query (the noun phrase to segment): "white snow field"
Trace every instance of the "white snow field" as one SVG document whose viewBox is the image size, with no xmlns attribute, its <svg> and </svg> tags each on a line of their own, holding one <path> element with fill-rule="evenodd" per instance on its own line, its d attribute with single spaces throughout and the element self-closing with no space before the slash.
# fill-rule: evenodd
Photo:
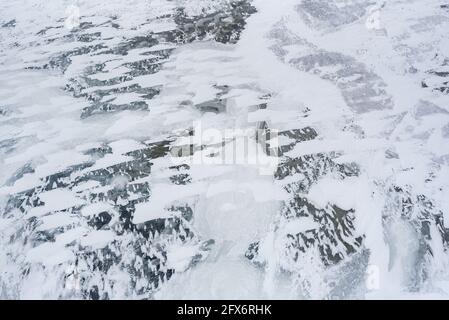
<svg viewBox="0 0 449 320">
<path fill-rule="evenodd" d="M 445 0 L 190 0 L 17 0 L 0 2 L 0 299 L 449 299 L 449 2 Z"/>
</svg>

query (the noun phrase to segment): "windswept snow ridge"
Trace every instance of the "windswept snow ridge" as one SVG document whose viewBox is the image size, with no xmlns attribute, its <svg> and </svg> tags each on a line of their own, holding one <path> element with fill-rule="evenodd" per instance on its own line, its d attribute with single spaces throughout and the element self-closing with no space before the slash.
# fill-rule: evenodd
<svg viewBox="0 0 449 320">
<path fill-rule="evenodd" d="M 449 5 L 441 0 L 418 1 L 312 0 L 230 0 L 54 1 L 26 0 L 0 4 L 0 298 L 119 299 L 264 299 L 268 298 L 321 299 L 424 297 L 448 298 L 449 192 L 449 67 Z"/>
</svg>

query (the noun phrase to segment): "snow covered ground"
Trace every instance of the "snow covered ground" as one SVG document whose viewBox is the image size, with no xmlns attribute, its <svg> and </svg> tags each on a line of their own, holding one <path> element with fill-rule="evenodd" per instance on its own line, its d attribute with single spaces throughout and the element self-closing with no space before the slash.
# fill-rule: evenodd
<svg viewBox="0 0 449 320">
<path fill-rule="evenodd" d="M 449 298 L 449 139 L 449 4 L 442 0 L 280 0 L 171 0 L 60 0 L 56 1 L 22 0 L 0 3 L 0 298 L 73 299 L 332 299 Z"/>
</svg>

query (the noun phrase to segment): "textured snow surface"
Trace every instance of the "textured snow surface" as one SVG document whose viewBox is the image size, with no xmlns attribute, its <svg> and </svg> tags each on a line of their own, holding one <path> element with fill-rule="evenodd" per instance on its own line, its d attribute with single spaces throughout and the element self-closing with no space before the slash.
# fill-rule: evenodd
<svg viewBox="0 0 449 320">
<path fill-rule="evenodd" d="M 138 0 L 63 0 L 59 1 L 19 0 L 0 3 L 0 298 L 65 299 L 316 299 L 449 298 L 449 3 L 445 0 L 279 0 Z M 191 139 L 197 134 L 200 130 L 233 131 L 234 136 L 200 142 Z M 248 148 L 237 152 L 236 161 L 224 164 L 214 160 L 232 151 L 232 141 L 248 141 Z M 267 144 L 276 156 L 276 164 L 256 131 L 277 132 L 278 143 Z M 262 154 L 264 163 L 252 162 Z"/>
</svg>

